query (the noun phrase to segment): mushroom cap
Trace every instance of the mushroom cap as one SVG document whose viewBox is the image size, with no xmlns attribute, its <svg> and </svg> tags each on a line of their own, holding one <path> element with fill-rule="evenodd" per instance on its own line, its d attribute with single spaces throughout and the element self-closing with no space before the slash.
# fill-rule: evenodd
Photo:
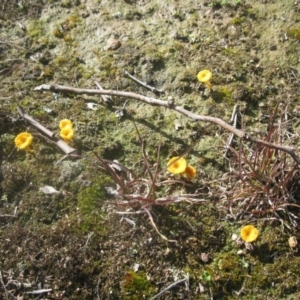
<svg viewBox="0 0 300 300">
<path fill-rule="evenodd" d="M 62 121 L 61 119 L 59 126 L 61 130 L 66 126 L 70 126 L 71 128 L 73 127 L 73 123 L 68 119 L 63 119 Z"/>
<path fill-rule="evenodd" d="M 19 134 L 15 137 L 15 144 L 18 149 L 22 150 L 28 148 L 31 144 L 33 139 L 32 135 L 26 132 L 23 132 Z"/>
<path fill-rule="evenodd" d="M 199 81 L 203 83 L 209 82 L 209 81 L 212 77 L 212 72 L 209 70 L 204 70 L 200 71 L 197 75 L 198 82 Z"/>
<path fill-rule="evenodd" d="M 170 159 L 167 164 L 167 170 L 171 173 L 175 174 L 179 174 L 184 172 L 187 166 L 187 162 L 186 161 L 183 157 L 177 158 L 179 157 L 174 157 Z"/>
<path fill-rule="evenodd" d="M 259 234 L 259 230 L 258 232 L 257 228 L 252 225 L 247 225 L 241 228 L 241 238 L 246 242 L 252 242 L 256 240 Z"/>
<path fill-rule="evenodd" d="M 64 139 L 65 141 L 69 141 L 72 140 L 72 139 L 74 135 L 74 131 L 70 125 L 66 125 L 68 126 L 63 127 L 60 132 L 60 137 Z"/>
<path fill-rule="evenodd" d="M 186 177 L 190 180 L 194 179 L 196 175 L 196 169 L 193 167 L 188 165 L 186 168 L 184 174 L 185 172 Z"/>
</svg>

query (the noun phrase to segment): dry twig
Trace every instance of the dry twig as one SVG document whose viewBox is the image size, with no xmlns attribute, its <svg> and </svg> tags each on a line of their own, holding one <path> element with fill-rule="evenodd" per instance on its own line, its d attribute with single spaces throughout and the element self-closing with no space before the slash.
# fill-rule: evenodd
<svg viewBox="0 0 300 300">
<path fill-rule="evenodd" d="M 160 90 L 156 89 L 156 88 L 149 85 L 143 82 L 132 75 L 129 72 L 125 71 L 124 70 L 124 74 L 131 79 L 147 89 L 155 93 L 161 93 L 164 91 Z"/>
<path fill-rule="evenodd" d="M 77 94 L 98 95 L 108 95 L 122 97 L 126 97 L 134 99 L 149 104 L 153 106 L 160 106 L 168 108 L 180 113 L 190 118 L 195 121 L 201 121 L 206 122 L 213 123 L 220 126 L 240 138 L 246 141 L 252 142 L 285 152 L 289 154 L 294 160 L 300 166 L 300 158 L 296 155 L 294 147 L 280 145 L 272 143 L 253 137 L 249 134 L 245 132 L 230 125 L 223 120 L 219 118 L 208 116 L 199 115 L 189 111 L 181 107 L 176 105 L 173 101 L 164 101 L 159 99 L 148 97 L 138 94 L 131 92 L 109 90 L 83 89 L 54 84 L 52 85 L 43 84 L 35 88 L 35 90 L 40 91 L 47 91 L 69 93 Z"/>
<path fill-rule="evenodd" d="M 185 282 L 187 286 L 189 281 L 189 277 L 187 274 L 186 278 L 179 280 L 173 283 L 164 289 L 156 295 L 149 300 L 154 300 L 158 298 L 162 295 L 167 291 L 171 289 L 175 286 L 184 282 Z"/>
<path fill-rule="evenodd" d="M 4 288 L 5 296 L 6 300 L 8 300 L 8 293 L 5 285 L 3 281 L 3 278 L 1 270 L 0 271 L 0 282 L 3 288 Z"/>
</svg>

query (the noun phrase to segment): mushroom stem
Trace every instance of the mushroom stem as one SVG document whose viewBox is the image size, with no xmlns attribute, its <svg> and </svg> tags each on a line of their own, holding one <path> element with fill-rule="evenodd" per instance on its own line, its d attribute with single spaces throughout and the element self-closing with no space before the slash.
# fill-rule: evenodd
<svg viewBox="0 0 300 300">
<path fill-rule="evenodd" d="M 209 82 L 205 82 L 205 85 L 210 89 L 212 89 L 212 84 Z"/>
<path fill-rule="evenodd" d="M 34 152 L 34 150 L 29 146 L 24 149 L 31 154 L 35 153 Z"/>
</svg>

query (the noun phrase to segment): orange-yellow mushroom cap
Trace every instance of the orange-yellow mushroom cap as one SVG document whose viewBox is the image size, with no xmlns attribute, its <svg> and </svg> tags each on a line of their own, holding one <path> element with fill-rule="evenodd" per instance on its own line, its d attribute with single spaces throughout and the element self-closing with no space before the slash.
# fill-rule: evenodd
<svg viewBox="0 0 300 300">
<path fill-rule="evenodd" d="M 29 147 L 31 144 L 33 139 L 32 135 L 26 132 L 23 132 L 19 134 L 15 137 L 15 144 L 18 149 L 23 150 L 27 148 L 29 149 Z"/>
<path fill-rule="evenodd" d="M 247 225 L 243 227 L 242 226 L 241 233 L 241 238 L 246 242 L 252 242 L 256 240 L 259 234 L 259 232 L 257 228 L 252 225 Z"/>
<path fill-rule="evenodd" d="M 74 136 L 74 132 L 71 126 L 68 125 L 68 126 L 63 127 L 63 129 L 61 129 L 60 134 L 61 138 L 65 140 L 65 141 L 69 141 L 72 140 L 73 136 Z"/>
<path fill-rule="evenodd" d="M 193 167 L 188 165 L 186 168 L 184 173 L 189 180 L 191 180 L 195 178 L 196 174 L 196 169 Z"/>
<path fill-rule="evenodd" d="M 204 70 L 200 71 L 197 75 L 198 82 L 199 81 L 203 83 L 205 83 L 209 82 L 209 81 L 212 77 L 212 72 L 209 70 Z"/>
<path fill-rule="evenodd" d="M 179 174 L 184 172 L 187 166 L 187 164 L 186 160 L 182 157 L 181 156 L 178 160 L 178 157 L 174 157 L 170 159 L 167 164 L 167 170 L 171 173 L 175 174 Z"/>
<path fill-rule="evenodd" d="M 63 119 L 62 121 L 61 119 L 59 126 L 61 130 L 65 127 L 68 126 L 72 127 L 71 128 L 73 127 L 73 123 L 68 119 Z"/>
</svg>

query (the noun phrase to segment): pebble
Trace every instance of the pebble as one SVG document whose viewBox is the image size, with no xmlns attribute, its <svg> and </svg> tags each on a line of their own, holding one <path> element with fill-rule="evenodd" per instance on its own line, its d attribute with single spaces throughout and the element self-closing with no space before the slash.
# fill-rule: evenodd
<svg viewBox="0 0 300 300">
<path fill-rule="evenodd" d="M 296 248 L 298 243 L 296 237 L 294 236 L 290 236 L 292 237 L 289 237 L 288 241 L 290 248 Z"/>
<path fill-rule="evenodd" d="M 201 253 L 201 260 L 206 263 L 207 262 L 209 261 L 209 254 L 207 253 Z"/>
<path fill-rule="evenodd" d="M 108 39 L 105 49 L 108 50 L 116 50 L 121 47 L 121 42 L 117 39 L 110 39 L 109 41 Z"/>
<path fill-rule="evenodd" d="M 244 254 L 243 250 L 238 250 L 237 253 L 239 256 L 245 255 Z"/>
<path fill-rule="evenodd" d="M 231 236 L 232 241 L 236 241 L 238 237 L 238 235 L 236 234 L 232 234 L 232 238 Z"/>
</svg>

